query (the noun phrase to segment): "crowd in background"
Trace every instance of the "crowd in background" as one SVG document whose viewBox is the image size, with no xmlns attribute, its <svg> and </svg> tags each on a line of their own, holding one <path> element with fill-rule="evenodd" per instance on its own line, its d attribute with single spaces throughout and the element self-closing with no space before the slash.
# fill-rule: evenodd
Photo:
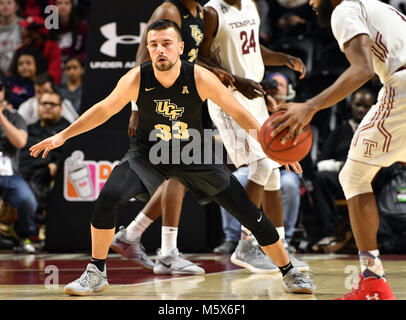
<svg viewBox="0 0 406 320">
<path fill-rule="evenodd" d="M 47 159 L 31 159 L 28 150 L 35 143 L 65 128 L 80 115 L 81 102 L 86 56 L 90 0 L 0 0 L 0 127 L 0 163 L 7 163 L 0 167 L 0 196 L 2 200 L 0 211 L 0 224 L 14 226 L 10 229 L 0 228 L 0 248 L 12 248 L 16 251 L 34 253 L 37 248 L 33 245 L 40 235 L 41 226 L 45 224 L 47 195 L 52 187 L 53 180 L 62 161 L 61 152 L 57 150 Z M 311 152 L 301 163 L 305 172 L 294 179 L 282 180 L 282 191 L 284 195 L 285 226 L 290 246 L 300 252 L 341 252 L 355 250 L 346 211 L 344 196 L 338 181 L 338 174 L 345 161 L 353 134 L 364 115 L 375 102 L 381 86 L 379 79 L 374 78 L 362 88 L 333 107 L 319 112 L 312 121 L 313 144 Z M 300 81 L 295 72 L 287 68 L 267 68 L 262 84 L 268 93 L 265 97 L 270 113 L 274 112 L 275 102 L 303 101 L 314 96 L 332 83 L 349 65 L 331 32 L 318 26 L 316 16 L 306 0 L 257 0 L 261 19 L 260 40 L 263 45 L 273 50 L 285 52 L 301 58 L 307 67 L 307 76 Z M 383 252 L 400 253 L 406 251 L 406 188 L 406 164 L 398 163 L 381 171 L 374 184 L 381 221 L 379 237 Z M 58 8 L 59 28 L 46 29 L 46 6 L 51 4 Z M 390 0 L 399 11 L 406 13 L 406 0 Z M 235 243 L 239 234 L 233 237 L 225 226 L 224 231 L 226 242 Z M 214 249 L 218 253 L 231 253 L 233 248 L 229 247 L 223 251 Z M 227 215 L 223 211 L 222 216 L 223 222 L 227 220 Z"/>
</svg>

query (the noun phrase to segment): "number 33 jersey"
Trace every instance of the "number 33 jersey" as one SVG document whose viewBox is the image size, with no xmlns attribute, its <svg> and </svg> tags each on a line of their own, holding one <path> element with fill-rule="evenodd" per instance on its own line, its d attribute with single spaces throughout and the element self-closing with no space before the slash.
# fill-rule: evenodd
<svg viewBox="0 0 406 320">
<path fill-rule="evenodd" d="M 252 0 L 241 0 L 241 9 L 239 10 L 234 6 L 228 4 L 221 0 L 211 0 L 204 6 L 211 7 L 216 10 L 218 17 L 218 29 L 214 38 L 210 49 L 217 58 L 219 63 L 227 70 L 233 74 L 253 80 L 258 82 L 262 81 L 264 73 L 264 66 L 261 53 L 259 39 L 259 31 L 260 19 L 256 5 Z"/>
<path fill-rule="evenodd" d="M 201 115 L 203 102 L 197 92 L 194 76 L 194 64 L 186 61 L 182 61 L 180 73 L 173 85 L 168 88 L 163 87 L 161 83 L 155 78 L 151 61 L 141 64 L 141 82 L 137 102 L 139 113 L 139 123 L 137 127 L 135 138 L 138 143 L 150 147 L 157 142 L 167 143 L 169 148 L 181 148 L 193 139 L 196 133 L 203 136 L 202 116 Z"/>
</svg>

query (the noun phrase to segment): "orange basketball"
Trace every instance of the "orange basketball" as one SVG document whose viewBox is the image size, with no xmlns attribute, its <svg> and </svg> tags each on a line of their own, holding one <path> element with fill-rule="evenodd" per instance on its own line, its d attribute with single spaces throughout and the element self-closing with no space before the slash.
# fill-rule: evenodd
<svg viewBox="0 0 406 320">
<path fill-rule="evenodd" d="M 286 110 L 282 110 L 274 113 L 265 121 L 261 128 L 260 135 L 260 141 L 262 148 L 267 156 L 271 159 L 281 164 L 286 164 L 302 160 L 309 152 L 312 146 L 312 132 L 309 124 L 304 128 L 304 132 L 300 135 L 296 145 L 293 145 L 293 138 L 289 140 L 283 145 L 281 143 L 281 139 L 288 131 L 288 127 L 275 137 L 271 137 L 271 134 L 274 128 L 269 122 L 283 114 Z"/>
</svg>

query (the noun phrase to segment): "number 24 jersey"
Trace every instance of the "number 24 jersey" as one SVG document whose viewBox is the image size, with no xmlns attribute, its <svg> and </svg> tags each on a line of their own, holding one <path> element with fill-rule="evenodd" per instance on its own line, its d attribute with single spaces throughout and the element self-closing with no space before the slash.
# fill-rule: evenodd
<svg viewBox="0 0 406 320">
<path fill-rule="evenodd" d="M 258 82 L 262 81 L 264 74 L 264 66 L 261 53 L 259 39 L 259 31 L 260 19 L 256 5 L 252 0 L 241 0 L 241 10 L 221 0 L 211 0 L 204 6 L 211 7 L 217 11 L 218 19 L 218 29 L 211 46 L 210 50 L 217 55 L 218 60 L 223 67 L 233 74 L 253 80 Z"/>
</svg>

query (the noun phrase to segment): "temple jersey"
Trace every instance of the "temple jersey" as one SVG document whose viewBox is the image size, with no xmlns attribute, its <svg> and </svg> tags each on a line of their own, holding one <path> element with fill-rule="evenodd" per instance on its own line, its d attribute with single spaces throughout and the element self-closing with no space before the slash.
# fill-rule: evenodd
<svg viewBox="0 0 406 320">
<path fill-rule="evenodd" d="M 259 31 L 260 19 L 256 5 L 252 0 L 241 0 L 241 11 L 221 0 L 211 0 L 204 6 L 211 7 L 217 11 L 218 17 L 218 29 L 214 39 L 210 50 L 216 54 L 219 62 L 229 72 L 258 82 L 262 81 L 264 74 L 264 66 L 262 62 L 262 58 L 259 40 Z"/>
<path fill-rule="evenodd" d="M 368 34 L 373 43 L 371 49 L 372 53 L 374 68 L 382 83 L 386 82 L 388 77 L 401 67 L 406 65 L 406 17 L 392 6 L 376 0 L 344 0 L 335 8 L 332 14 L 331 23 L 333 33 L 339 44 L 341 50 L 344 51 L 344 44 L 358 34 Z"/>
<path fill-rule="evenodd" d="M 182 55 L 181 54 L 181 59 L 191 62 L 195 62 L 198 54 L 199 47 L 203 39 L 204 31 L 204 24 L 203 13 L 199 5 L 197 8 L 197 15 L 195 18 L 189 11 L 180 1 L 176 0 L 166 0 L 177 7 L 181 17 L 181 29 L 182 39 L 184 43 L 184 51 Z"/>
<path fill-rule="evenodd" d="M 339 44 L 341 50 L 344 51 L 344 44 L 357 35 L 362 34 L 368 35 L 372 42 L 371 49 L 374 71 L 379 77 L 383 85 L 379 92 L 377 101 L 366 114 L 359 125 L 354 135 L 348 155 L 349 159 L 375 166 L 385 167 L 391 165 L 395 162 L 406 160 L 406 141 L 404 137 L 404 124 L 406 120 L 406 17 L 401 13 L 391 6 L 376 0 L 344 0 L 333 11 L 331 22 L 333 33 Z"/>
</svg>

